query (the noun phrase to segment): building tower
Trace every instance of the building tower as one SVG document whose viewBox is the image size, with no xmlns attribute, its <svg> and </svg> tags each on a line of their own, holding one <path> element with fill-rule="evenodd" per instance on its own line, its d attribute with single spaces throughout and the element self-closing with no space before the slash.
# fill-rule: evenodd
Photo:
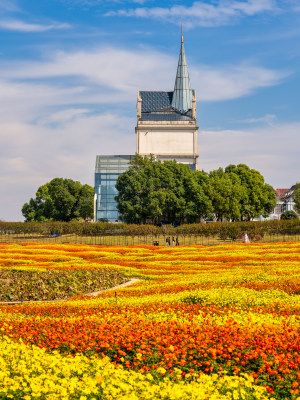
<svg viewBox="0 0 300 400">
<path fill-rule="evenodd" d="M 181 46 L 174 89 L 172 92 L 158 91 L 139 91 L 137 105 L 136 148 L 136 153 L 144 156 L 152 154 L 159 160 L 174 160 L 187 165 L 193 170 L 198 169 L 198 160 L 197 142 L 198 128 L 196 120 L 196 92 L 191 87 L 184 49 L 183 36 L 181 34 Z M 119 221 L 120 217 L 115 199 L 117 192 L 115 185 L 120 174 L 128 170 L 130 160 L 135 156 L 131 155 L 96 155 L 95 176 L 94 221 L 105 220 L 110 222 Z"/>
<path fill-rule="evenodd" d="M 160 91 L 138 91 L 137 106 L 136 147 L 136 153 L 143 156 L 153 154 L 156 159 L 165 160 L 177 160 L 177 162 L 189 165 L 192 170 L 198 169 L 198 153 L 197 144 L 198 128 L 196 118 L 196 93 L 191 87 L 184 47 L 183 35 L 181 35 L 181 46 L 174 89 L 172 92 Z"/>
</svg>

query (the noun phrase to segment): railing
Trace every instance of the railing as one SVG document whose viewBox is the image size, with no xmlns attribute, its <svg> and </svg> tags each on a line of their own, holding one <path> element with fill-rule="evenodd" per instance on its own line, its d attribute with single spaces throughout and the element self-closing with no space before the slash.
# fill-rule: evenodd
<svg viewBox="0 0 300 400">
<path fill-rule="evenodd" d="M 124 235 L 97 235 L 93 236 L 72 234 L 66 234 L 55 236 L 50 236 L 33 233 L 28 234 L 0 233 L 0 243 L 11 243 L 34 242 L 45 243 L 68 244 L 81 244 L 96 245 L 113 246 L 152 245 L 167 246 L 166 239 L 169 238 L 171 247 L 173 243 L 173 237 L 168 234 L 152 235 L 136 235 L 132 236 Z M 229 243 L 242 243 L 243 240 L 241 234 L 237 237 L 221 237 L 218 235 L 213 235 L 206 236 L 194 234 L 181 234 L 174 237 L 175 244 L 177 238 L 180 246 L 195 245 L 213 245 Z M 287 230 L 282 233 L 275 229 L 270 229 L 262 235 L 250 235 L 250 243 L 269 242 L 295 242 L 300 241 L 300 233 Z"/>
</svg>

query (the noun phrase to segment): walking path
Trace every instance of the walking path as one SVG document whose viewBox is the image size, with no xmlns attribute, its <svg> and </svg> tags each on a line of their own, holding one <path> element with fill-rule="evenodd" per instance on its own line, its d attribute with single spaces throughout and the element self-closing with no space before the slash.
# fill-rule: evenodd
<svg viewBox="0 0 300 400">
<path fill-rule="evenodd" d="M 132 278 L 132 279 L 124 283 L 111 288 L 105 289 L 91 293 L 85 295 L 88 296 L 96 296 L 101 293 L 104 292 L 111 290 L 115 290 L 121 288 L 129 286 L 136 282 L 141 281 L 141 279 L 136 278 Z"/>
<path fill-rule="evenodd" d="M 133 278 L 128 281 L 122 284 L 106 289 L 101 290 L 83 295 L 88 296 L 97 296 L 97 295 L 110 290 L 116 290 L 125 287 L 129 286 L 139 281 L 141 281 L 142 280 L 137 278 Z M 35 303 L 39 302 L 43 303 L 54 302 L 58 302 L 67 301 L 71 299 L 69 297 L 68 299 L 54 300 L 37 300 L 21 301 L 1 302 L 0 301 L 0 306 L 1 304 L 6 305 L 14 305 L 28 303 Z"/>
</svg>

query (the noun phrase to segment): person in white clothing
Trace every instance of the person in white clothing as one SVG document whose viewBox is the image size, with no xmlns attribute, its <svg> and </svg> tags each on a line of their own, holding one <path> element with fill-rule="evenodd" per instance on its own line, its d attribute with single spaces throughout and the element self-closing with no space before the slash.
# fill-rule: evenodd
<svg viewBox="0 0 300 400">
<path fill-rule="evenodd" d="M 243 243 L 250 243 L 249 237 L 248 236 L 246 232 L 243 236 Z"/>
</svg>

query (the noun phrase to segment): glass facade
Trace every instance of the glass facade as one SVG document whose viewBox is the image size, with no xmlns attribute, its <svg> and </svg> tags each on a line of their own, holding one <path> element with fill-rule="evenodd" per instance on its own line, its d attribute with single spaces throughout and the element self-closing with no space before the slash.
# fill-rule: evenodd
<svg viewBox="0 0 300 400">
<path fill-rule="evenodd" d="M 117 203 L 114 198 L 118 193 L 115 186 L 119 175 L 128 170 L 130 160 L 135 156 L 131 155 L 107 155 L 109 156 L 101 155 L 96 156 L 95 177 L 95 221 L 106 220 L 110 222 L 120 221 L 120 215 L 117 209 Z"/>
</svg>

